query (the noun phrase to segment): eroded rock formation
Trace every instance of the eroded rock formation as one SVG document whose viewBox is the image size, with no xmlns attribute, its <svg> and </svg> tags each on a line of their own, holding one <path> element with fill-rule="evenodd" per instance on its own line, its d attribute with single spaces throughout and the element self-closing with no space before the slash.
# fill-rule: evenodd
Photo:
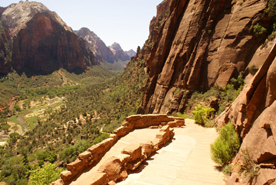
<svg viewBox="0 0 276 185">
<path fill-rule="evenodd" d="M 239 166 L 244 166 L 246 162 L 245 152 L 248 153 L 248 156 L 260 169 L 257 175 L 252 180 L 243 176 L 238 176 L 237 173 L 234 173 L 228 183 L 229 184 L 271 184 L 276 182 L 276 175 L 275 171 L 276 163 L 276 115 L 275 117 L 276 109 L 276 56 L 276 46 L 274 41 L 272 45 L 265 48 L 262 57 L 258 56 L 260 60 L 264 60 L 264 64 L 259 70 L 251 81 L 251 82 L 246 85 L 241 93 L 228 109 L 216 119 L 218 125 L 222 125 L 230 121 L 234 124 L 243 141 L 242 145 L 234 161 L 234 162 L 238 167 L 233 170 L 239 173 Z"/>
<path fill-rule="evenodd" d="M 191 0 L 164 0 L 157 8 L 157 16 L 152 19 L 150 26 L 150 35 L 143 49 L 139 51 L 135 59 L 144 59 L 145 63 L 145 70 L 149 76 L 144 91 L 143 101 L 138 113 L 163 113 L 180 112 L 184 111 L 186 102 L 189 97 L 190 92 L 201 89 L 206 90 L 214 85 L 221 86 L 226 86 L 230 79 L 238 76 L 239 72 L 244 71 L 250 63 L 253 56 L 258 47 L 264 42 L 265 36 L 254 34 L 253 27 L 258 23 L 266 27 L 270 27 L 270 19 L 263 12 L 267 5 L 267 1 L 257 0 L 250 0 L 241 2 L 229 0 L 223 1 L 218 0 L 214 1 L 204 0 L 197 1 Z M 181 90 L 175 93 L 177 88 Z"/>
</svg>

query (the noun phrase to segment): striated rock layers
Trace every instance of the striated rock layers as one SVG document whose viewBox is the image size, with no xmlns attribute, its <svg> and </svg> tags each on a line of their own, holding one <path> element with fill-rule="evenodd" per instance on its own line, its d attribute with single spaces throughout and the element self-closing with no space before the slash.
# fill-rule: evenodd
<svg viewBox="0 0 276 185">
<path fill-rule="evenodd" d="M 260 53 L 256 56 L 260 60 L 264 60 L 264 64 L 259 70 L 251 81 L 251 82 L 246 85 L 241 93 L 227 110 L 216 119 L 217 124 L 222 125 L 230 121 L 235 125 L 236 129 L 242 138 L 243 142 L 238 154 L 233 162 L 239 166 L 244 166 L 246 162 L 245 152 L 247 152 L 250 158 L 260 169 L 256 176 L 251 179 L 238 176 L 237 173 L 233 173 L 233 174 L 228 183 L 229 184 L 271 184 L 276 182 L 276 136 L 276 84 L 276 39 L 271 47 L 271 45 L 264 49 L 266 51 Z M 238 172 L 238 167 L 233 172 Z"/>
<path fill-rule="evenodd" d="M 45 6 L 40 3 L 27 1 L 25 2 L 21 1 L 17 4 L 13 4 L 6 8 L 1 17 L 1 21 L 4 27 L 8 29 L 13 40 L 12 59 L 12 65 L 15 70 L 20 71 L 26 69 L 30 71 L 42 73 L 49 73 L 60 68 L 63 68 L 69 71 L 79 72 L 85 70 L 88 66 L 98 64 L 93 54 L 89 49 L 85 41 L 77 36 L 70 27 L 67 26 L 55 12 L 51 12 Z"/>
<path fill-rule="evenodd" d="M 257 23 L 269 29 L 271 19 L 263 12 L 267 6 L 267 1 L 261 0 L 236 1 L 232 0 L 217 0 L 213 1 L 205 0 L 164 0 L 157 8 L 157 16 L 152 19 L 150 26 L 150 35 L 143 48 L 143 49 L 138 48 L 138 53 L 134 60 L 145 60 L 145 70 L 148 76 L 141 107 L 137 113 L 162 113 L 183 112 L 188 99 L 191 92 L 197 90 L 206 90 L 215 85 L 222 87 L 226 85 L 232 77 L 237 77 L 239 73 L 245 70 L 249 65 L 254 54 L 257 49 L 264 41 L 266 35 L 255 35 L 253 29 Z"/>
</svg>

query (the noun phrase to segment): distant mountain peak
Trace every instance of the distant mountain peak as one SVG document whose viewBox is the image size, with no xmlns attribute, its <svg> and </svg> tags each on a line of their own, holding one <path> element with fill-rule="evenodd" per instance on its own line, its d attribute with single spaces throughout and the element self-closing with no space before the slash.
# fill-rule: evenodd
<svg viewBox="0 0 276 185">
<path fill-rule="evenodd" d="M 68 26 L 66 24 L 56 13 L 57 12 L 51 12 L 47 7 L 41 3 L 33 1 L 20 1 L 20 2 L 16 4 L 16 3 L 9 5 L 2 14 L 1 16 L 1 20 L 4 26 L 8 28 L 11 36 L 13 37 L 16 36 L 18 32 L 26 26 L 27 22 L 28 22 L 38 13 L 43 13 L 50 12 L 55 18 L 62 26 L 65 30 L 69 31 L 73 30 Z"/>
<path fill-rule="evenodd" d="M 136 55 L 137 53 L 132 49 L 128 50 L 130 51 L 124 51 L 131 57 L 132 57 Z"/>
<path fill-rule="evenodd" d="M 119 43 L 114 42 L 110 47 L 111 48 L 117 51 L 118 50 L 122 49 Z"/>
</svg>

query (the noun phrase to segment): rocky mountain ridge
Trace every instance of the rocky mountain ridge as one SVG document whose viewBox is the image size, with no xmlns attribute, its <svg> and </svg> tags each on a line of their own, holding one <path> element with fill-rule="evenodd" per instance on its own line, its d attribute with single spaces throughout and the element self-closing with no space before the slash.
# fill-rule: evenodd
<svg viewBox="0 0 276 185">
<path fill-rule="evenodd" d="M 130 56 L 121 48 L 120 44 L 119 44 L 115 42 L 110 46 L 109 45 L 110 50 L 113 52 L 115 59 L 115 60 L 119 60 L 124 61 L 130 60 Z"/>
<path fill-rule="evenodd" d="M 125 52 L 131 57 L 134 57 L 137 53 L 132 49 L 128 51 Z"/>
<path fill-rule="evenodd" d="M 81 28 L 80 30 L 76 31 L 75 32 L 75 33 L 86 41 L 98 60 L 104 62 L 113 63 L 117 61 L 128 61 L 130 60 L 130 56 L 124 51 L 122 49 L 120 45 L 116 43 L 115 45 L 115 42 L 112 46 L 108 47 L 106 45 L 95 33 L 91 31 L 87 28 Z"/>
<path fill-rule="evenodd" d="M 104 60 L 109 63 L 113 63 L 114 61 L 114 56 L 112 52 L 106 45 L 95 33 L 91 31 L 87 28 L 81 28 L 80 30 L 76 31 L 75 32 L 75 33 L 86 41 L 98 60 Z"/>
<path fill-rule="evenodd" d="M 3 27 L 8 30 L 12 40 L 12 56 L 11 65 L 17 72 L 27 71 L 32 73 L 45 74 L 50 73 L 60 68 L 63 68 L 69 71 L 76 72 L 78 73 L 85 70 L 89 66 L 98 64 L 97 60 L 89 49 L 85 41 L 77 36 L 70 27 L 66 25 L 56 13 L 51 11 L 41 3 L 25 1 L 27 2 L 20 1 L 19 3 L 8 6 L 1 14 L 1 20 Z"/>
</svg>

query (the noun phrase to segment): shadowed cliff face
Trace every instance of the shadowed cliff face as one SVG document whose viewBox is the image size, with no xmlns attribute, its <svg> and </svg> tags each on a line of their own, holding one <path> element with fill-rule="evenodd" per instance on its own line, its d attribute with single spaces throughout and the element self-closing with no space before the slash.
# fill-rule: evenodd
<svg viewBox="0 0 276 185">
<path fill-rule="evenodd" d="M 142 104 L 139 113 L 170 113 L 174 111 L 184 111 L 189 92 L 201 89 L 205 90 L 214 85 L 221 86 L 226 86 L 230 79 L 237 76 L 239 72 L 244 71 L 251 61 L 252 57 L 259 46 L 264 42 L 265 36 L 256 36 L 253 32 L 253 28 L 256 23 L 266 26 L 269 25 L 270 19 L 265 16 L 262 18 L 263 12 L 267 5 L 267 1 L 251 0 L 242 2 L 227 0 L 226 1 L 218 0 L 213 1 L 205 0 L 196 1 L 192 0 L 168 0 L 162 2 L 157 8 L 157 15 L 152 21 L 150 27 L 150 36 L 143 49 L 146 68 L 145 70 L 149 76 L 146 85 Z M 182 89 L 178 94 L 172 95 L 176 88 Z M 136 57 L 139 57 L 139 52 Z"/>
<path fill-rule="evenodd" d="M 5 75 L 11 70 L 11 44 L 12 44 L 10 36 L 8 30 L 3 27 L 0 22 L 0 76 Z"/>
<path fill-rule="evenodd" d="M 20 30 L 18 34 L 14 37 L 13 46 L 13 56 L 12 63 L 15 70 L 20 70 L 25 67 L 31 70 L 44 72 L 49 73 L 60 68 L 63 68 L 69 71 L 73 71 L 78 69 L 85 70 L 87 66 L 94 65 L 96 64 L 93 54 L 87 48 L 85 41 L 70 31 L 66 31 L 55 19 L 51 13 L 38 13 L 27 23 L 25 28 Z"/>
<path fill-rule="evenodd" d="M 4 10 L 1 17 L 1 20 L 4 26 L 8 29 L 13 41 L 12 54 L 12 67 L 18 72 L 28 71 L 28 74 L 45 74 L 50 73 L 60 68 L 63 68 L 69 71 L 79 73 L 85 70 L 89 66 L 98 64 L 92 52 L 88 47 L 85 41 L 76 35 L 71 28 L 67 26 L 55 12 L 51 12 L 45 6 L 40 3 L 34 2 L 22 2 L 22 1 L 17 4 L 13 4 Z"/>
</svg>

